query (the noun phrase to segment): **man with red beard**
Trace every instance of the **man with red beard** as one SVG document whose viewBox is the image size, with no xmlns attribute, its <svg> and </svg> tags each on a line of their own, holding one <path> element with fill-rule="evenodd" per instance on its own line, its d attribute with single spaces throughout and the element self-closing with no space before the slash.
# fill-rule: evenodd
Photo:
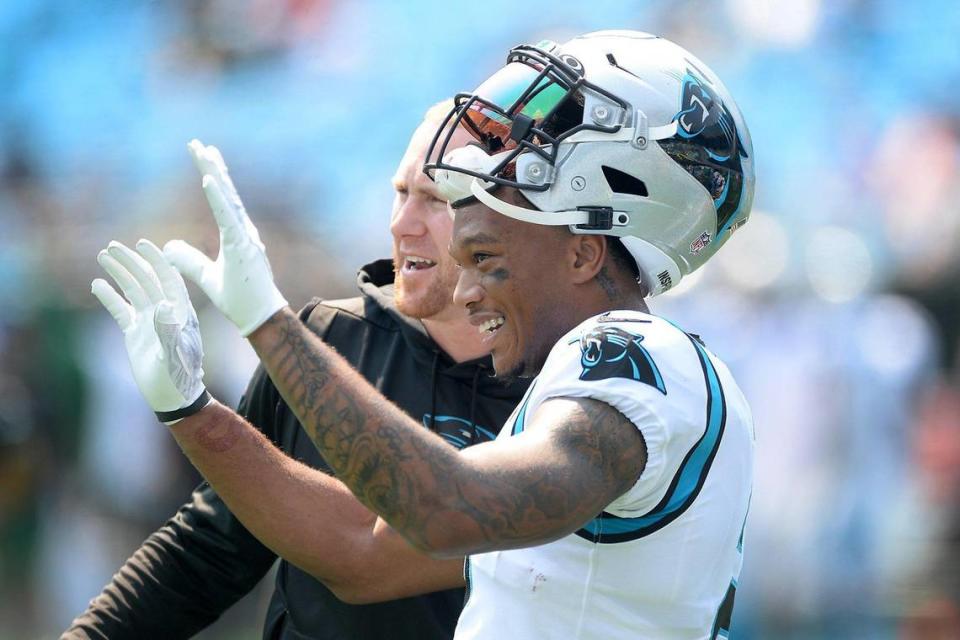
<svg viewBox="0 0 960 640">
<path fill-rule="evenodd" d="M 198 632 L 254 587 L 280 555 L 276 585 L 264 628 L 264 638 L 434 639 L 451 638 L 463 601 L 462 560 L 432 561 L 412 550 L 399 536 L 373 527 L 377 519 L 336 480 L 262 368 L 257 369 L 238 411 L 293 459 L 285 459 L 285 477 L 291 481 L 284 503 L 275 503 L 258 518 L 239 520 L 222 496 L 204 482 L 177 514 L 143 543 L 65 634 L 63 638 L 183 638 Z M 508 387 L 489 378 L 490 363 L 476 330 L 468 323 L 465 311 L 451 303 L 458 270 L 447 251 L 453 222 L 433 182 L 421 172 L 425 150 L 448 103 L 432 109 L 415 133 L 393 179 L 396 193 L 390 226 L 393 239 L 393 260 L 374 261 L 359 271 L 360 297 L 335 301 L 311 301 L 299 316 L 324 341 L 338 350 L 365 378 L 410 415 L 457 448 L 489 440 L 522 396 L 525 383 Z M 384 536 L 399 553 L 382 551 Z M 423 572 L 423 564 L 440 565 L 437 572 Z"/>
</svg>

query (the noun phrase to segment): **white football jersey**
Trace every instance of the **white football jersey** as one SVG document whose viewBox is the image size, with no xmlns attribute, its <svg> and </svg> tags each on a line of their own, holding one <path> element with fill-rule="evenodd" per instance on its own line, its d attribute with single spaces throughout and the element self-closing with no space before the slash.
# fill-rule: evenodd
<svg viewBox="0 0 960 640">
<path fill-rule="evenodd" d="M 456 631 L 456 639 L 597 639 L 704 640 L 726 637 L 742 558 L 742 537 L 752 485 L 753 429 L 749 406 L 727 368 L 696 339 L 662 318 L 634 311 L 612 311 L 589 319 L 564 336 L 551 350 L 542 370 L 497 437 L 506 438 L 523 431 L 541 403 L 555 397 L 587 397 L 606 402 L 628 417 L 644 435 L 648 461 L 636 484 L 580 530 L 557 541 L 536 547 L 471 555 L 466 562 L 468 597 Z"/>
</svg>

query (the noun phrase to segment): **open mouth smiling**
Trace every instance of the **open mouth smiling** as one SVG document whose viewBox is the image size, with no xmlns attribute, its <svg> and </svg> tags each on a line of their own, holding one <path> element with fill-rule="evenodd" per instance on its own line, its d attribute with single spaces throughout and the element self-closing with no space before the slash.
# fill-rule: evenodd
<svg viewBox="0 0 960 640">
<path fill-rule="evenodd" d="M 504 324 L 505 320 L 503 316 L 499 316 L 489 319 L 478 326 L 478 330 L 481 335 L 491 335 L 497 332 L 502 325 Z"/>
<path fill-rule="evenodd" d="M 413 255 L 409 255 L 404 258 L 402 268 L 406 271 L 420 271 L 434 267 L 437 263 L 435 261 L 419 256 Z"/>
</svg>

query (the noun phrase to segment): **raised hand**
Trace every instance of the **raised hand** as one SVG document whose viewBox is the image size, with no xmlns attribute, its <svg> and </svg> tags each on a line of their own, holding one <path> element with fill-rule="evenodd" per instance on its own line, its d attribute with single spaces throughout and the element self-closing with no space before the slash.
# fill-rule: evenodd
<svg viewBox="0 0 960 640">
<path fill-rule="evenodd" d="M 135 380 L 142 393 L 161 421 L 170 424 L 197 411 L 208 403 L 210 398 L 203 385 L 202 348 L 198 320 L 181 277 L 156 246 L 146 240 L 139 240 L 136 252 L 115 241 L 97 255 L 98 262 L 122 291 L 123 297 L 102 278 L 92 281 L 91 291 L 111 314 L 121 328 Z"/>
<path fill-rule="evenodd" d="M 196 139 L 187 144 L 195 164 L 202 175 L 202 186 L 220 231 L 220 250 L 216 260 L 212 261 L 201 252 L 182 240 L 174 240 L 165 244 L 164 253 L 169 260 L 183 275 L 196 283 L 206 294 L 217 308 L 238 327 L 245 338 L 288 303 L 275 285 L 264 246 L 238 195 L 219 151 L 213 146 L 205 146 Z"/>
</svg>

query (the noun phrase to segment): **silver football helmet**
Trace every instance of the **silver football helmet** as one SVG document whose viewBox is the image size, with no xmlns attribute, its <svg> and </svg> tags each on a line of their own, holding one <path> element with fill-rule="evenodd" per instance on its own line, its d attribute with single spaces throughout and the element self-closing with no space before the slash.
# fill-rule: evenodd
<svg viewBox="0 0 960 640">
<path fill-rule="evenodd" d="M 504 66 L 471 94 L 457 94 L 453 108 L 435 134 L 424 168 L 451 203 L 472 196 L 502 214 L 535 224 L 568 225 L 574 233 L 605 234 L 619 238 L 637 263 L 641 283 L 652 296 L 665 291 L 704 263 L 750 215 L 755 182 L 751 140 L 741 113 L 719 78 L 703 63 L 678 45 L 650 34 L 631 31 L 601 31 L 580 36 L 564 44 L 545 41 L 512 49 Z M 496 196 L 497 185 L 517 188 L 537 209 L 524 208 Z M 446 152 L 456 126 L 467 128 L 476 143 Z"/>
</svg>

